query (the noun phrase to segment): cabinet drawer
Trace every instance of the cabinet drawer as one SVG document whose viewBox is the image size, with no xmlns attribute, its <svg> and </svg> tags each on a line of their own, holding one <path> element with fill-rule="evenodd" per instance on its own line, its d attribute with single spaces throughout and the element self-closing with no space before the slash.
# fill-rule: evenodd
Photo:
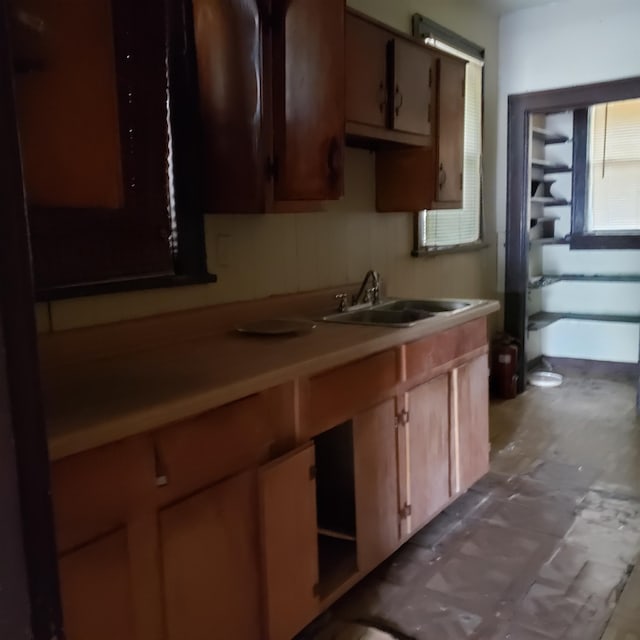
<svg viewBox="0 0 640 640">
<path fill-rule="evenodd" d="M 253 466 L 257 466 L 268 460 L 273 440 L 268 413 L 260 396 L 255 395 L 223 406 L 195 418 L 180 422 L 154 433 L 154 442 L 159 474 L 165 476 L 167 484 L 163 487 L 160 500 L 164 503 L 194 492 Z"/>
<path fill-rule="evenodd" d="M 51 472 L 52 494 L 58 550 L 65 551 L 123 526 L 131 514 L 140 509 L 141 505 L 152 500 L 155 492 L 153 450 L 149 439 L 143 437 L 129 439 L 63 459 L 53 464 Z"/>
<path fill-rule="evenodd" d="M 332 370 L 313 377 L 309 380 L 309 407 L 308 422 L 311 432 L 307 435 L 312 436 L 328 428 L 336 425 L 352 417 L 357 413 L 378 404 L 381 400 L 393 395 L 398 381 L 396 351 L 389 350 L 367 358 Z"/>
<path fill-rule="evenodd" d="M 406 345 L 406 376 L 408 381 L 414 378 L 424 378 L 434 369 L 463 356 L 468 353 L 482 347 L 487 343 L 486 318 L 480 318 L 459 326 L 427 337 Z"/>
</svg>

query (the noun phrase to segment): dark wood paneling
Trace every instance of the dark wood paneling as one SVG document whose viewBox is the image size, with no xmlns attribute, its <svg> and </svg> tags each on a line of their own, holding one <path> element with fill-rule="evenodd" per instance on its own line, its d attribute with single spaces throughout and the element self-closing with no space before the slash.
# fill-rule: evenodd
<svg viewBox="0 0 640 640">
<path fill-rule="evenodd" d="M 330 200 L 339 198 L 343 193 L 344 183 L 345 111 L 345 0 L 273 0 L 273 95 L 274 151 L 276 163 L 275 190 L 274 197 L 276 201 Z"/>
<path fill-rule="evenodd" d="M 588 108 L 574 110 L 573 118 L 573 158 L 571 224 L 571 237 L 584 233 L 586 221 L 585 217 L 587 202 L 587 177 L 588 129 Z"/>
<path fill-rule="evenodd" d="M 265 103 L 263 75 L 264 68 L 262 18 L 266 13 L 263 0 L 194 0 L 193 5 L 199 87 L 199 100 L 203 129 L 204 180 L 205 208 L 207 212 L 263 212 L 265 205 L 265 196 L 267 152 L 264 146 L 263 130 L 265 126 L 264 107 Z"/>
<path fill-rule="evenodd" d="M 510 96 L 508 110 L 508 149 L 505 269 L 504 327 L 506 332 L 517 340 L 521 345 L 525 345 L 526 333 L 526 306 L 528 275 L 528 244 L 527 200 L 529 196 L 529 173 L 526 160 L 529 154 L 528 127 L 529 114 L 525 109 L 525 99 L 521 96 Z M 523 392 L 526 382 L 526 360 L 521 349 L 518 366 L 518 391 Z"/>
<path fill-rule="evenodd" d="M 7 20 L 7 4 L 3 0 L 0 4 L 0 139 L 3 143 L 0 158 L 0 201 L 4 204 L 0 221 L 0 502 L 2 515 L 0 525 L 0 638 L 32 637 L 38 640 L 62 635 L 56 558 L 49 488 L 49 472 L 45 426 L 41 398 L 28 235 L 14 100 Z"/>
</svg>

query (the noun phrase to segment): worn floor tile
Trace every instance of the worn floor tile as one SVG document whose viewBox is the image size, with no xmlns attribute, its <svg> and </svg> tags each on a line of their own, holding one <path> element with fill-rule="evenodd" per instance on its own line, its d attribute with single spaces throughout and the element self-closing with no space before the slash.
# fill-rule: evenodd
<svg viewBox="0 0 640 640">
<path fill-rule="evenodd" d="M 629 575 L 640 554 L 640 420 L 634 414 L 635 387 L 626 382 L 566 378 L 559 389 L 532 389 L 512 401 L 492 404 L 492 471 L 335 605 L 321 625 L 299 640 L 527 640 L 640 640 L 640 568 Z"/>
</svg>

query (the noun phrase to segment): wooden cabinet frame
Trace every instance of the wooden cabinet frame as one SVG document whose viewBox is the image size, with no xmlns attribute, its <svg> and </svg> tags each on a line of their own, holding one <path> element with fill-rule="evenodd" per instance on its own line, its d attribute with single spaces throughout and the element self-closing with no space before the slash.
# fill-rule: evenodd
<svg viewBox="0 0 640 640">
<path fill-rule="evenodd" d="M 199 639 L 207 620 L 218 620 L 228 630 L 232 623 L 223 604 L 208 611 L 205 597 L 215 562 L 215 552 L 206 553 L 208 538 L 256 560 L 240 566 L 228 593 L 216 587 L 220 603 L 228 596 L 228 610 L 238 611 L 240 586 L 246 583 L 256 624 L 243 624 L 243 639 L 288 640 L 463 492 L 488 469 L 488 398 L 486 319 L 480 318 L 441 332 L 222 407 L 194 419 L 142 436 L 61 460 L 54 465 L 53 486 L 61 555 L 83 550 L 112 581 L 104 586 L 117 609 L 122 629 L 131 629 L 130 610 L 135 610 L 136 625 L 130 640 L 150 640 L 163 632 Z M 354 484 L 349 516 L 355 522 L 342 527 L 345 517 L 325 524 L 326 507 L 348 484 Z M 82 602 L 83 573 L 66 563 L 62 583 L 67 603 Z M 320 491 L 320 464 L 334 477 L 338 466 L 347 470 L 337 489 L 330 482 L 329 499 Z M 212 514 L 218 513 L 236 527 L 245 522 L 243 537 L 229 538 Z M 74 478 L 83 477 L 87 492 L 74 502 Z M 111 556 L 120 563 L 117 573 L 109 573 L 103 560 Z M 339 466 L 326 452 L 338 451 L 349 459 Z M 124 600 L 110 585 L 130 585 Z M 91 626 L 90 618 L 74 617 L 74 624 Z M 198 597 L 189 601 L 188 588 L 197 589 Z M 225 561 L 221 565 L 229 575 L 233 567 Z M 192 578 L 183 566 L 197 567 Z M 196 550 L 202 551 L 202 572 Z M 104 548 L 91 543 L 104 540 Z"/>
</svg>

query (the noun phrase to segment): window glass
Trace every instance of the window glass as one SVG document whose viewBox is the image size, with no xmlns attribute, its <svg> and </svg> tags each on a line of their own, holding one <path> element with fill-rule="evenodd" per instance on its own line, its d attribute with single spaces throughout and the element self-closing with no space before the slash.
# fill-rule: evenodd
<svg viewBox="0 0 640 640">
<path fill-rule="evenodd" d="M 589 191 L 588 209 L 586 219 L 587 231 L 594 232 L 640 230 L 640 98 L 596 105 L 589 109 L 588 179 Z"/>
</svg>

